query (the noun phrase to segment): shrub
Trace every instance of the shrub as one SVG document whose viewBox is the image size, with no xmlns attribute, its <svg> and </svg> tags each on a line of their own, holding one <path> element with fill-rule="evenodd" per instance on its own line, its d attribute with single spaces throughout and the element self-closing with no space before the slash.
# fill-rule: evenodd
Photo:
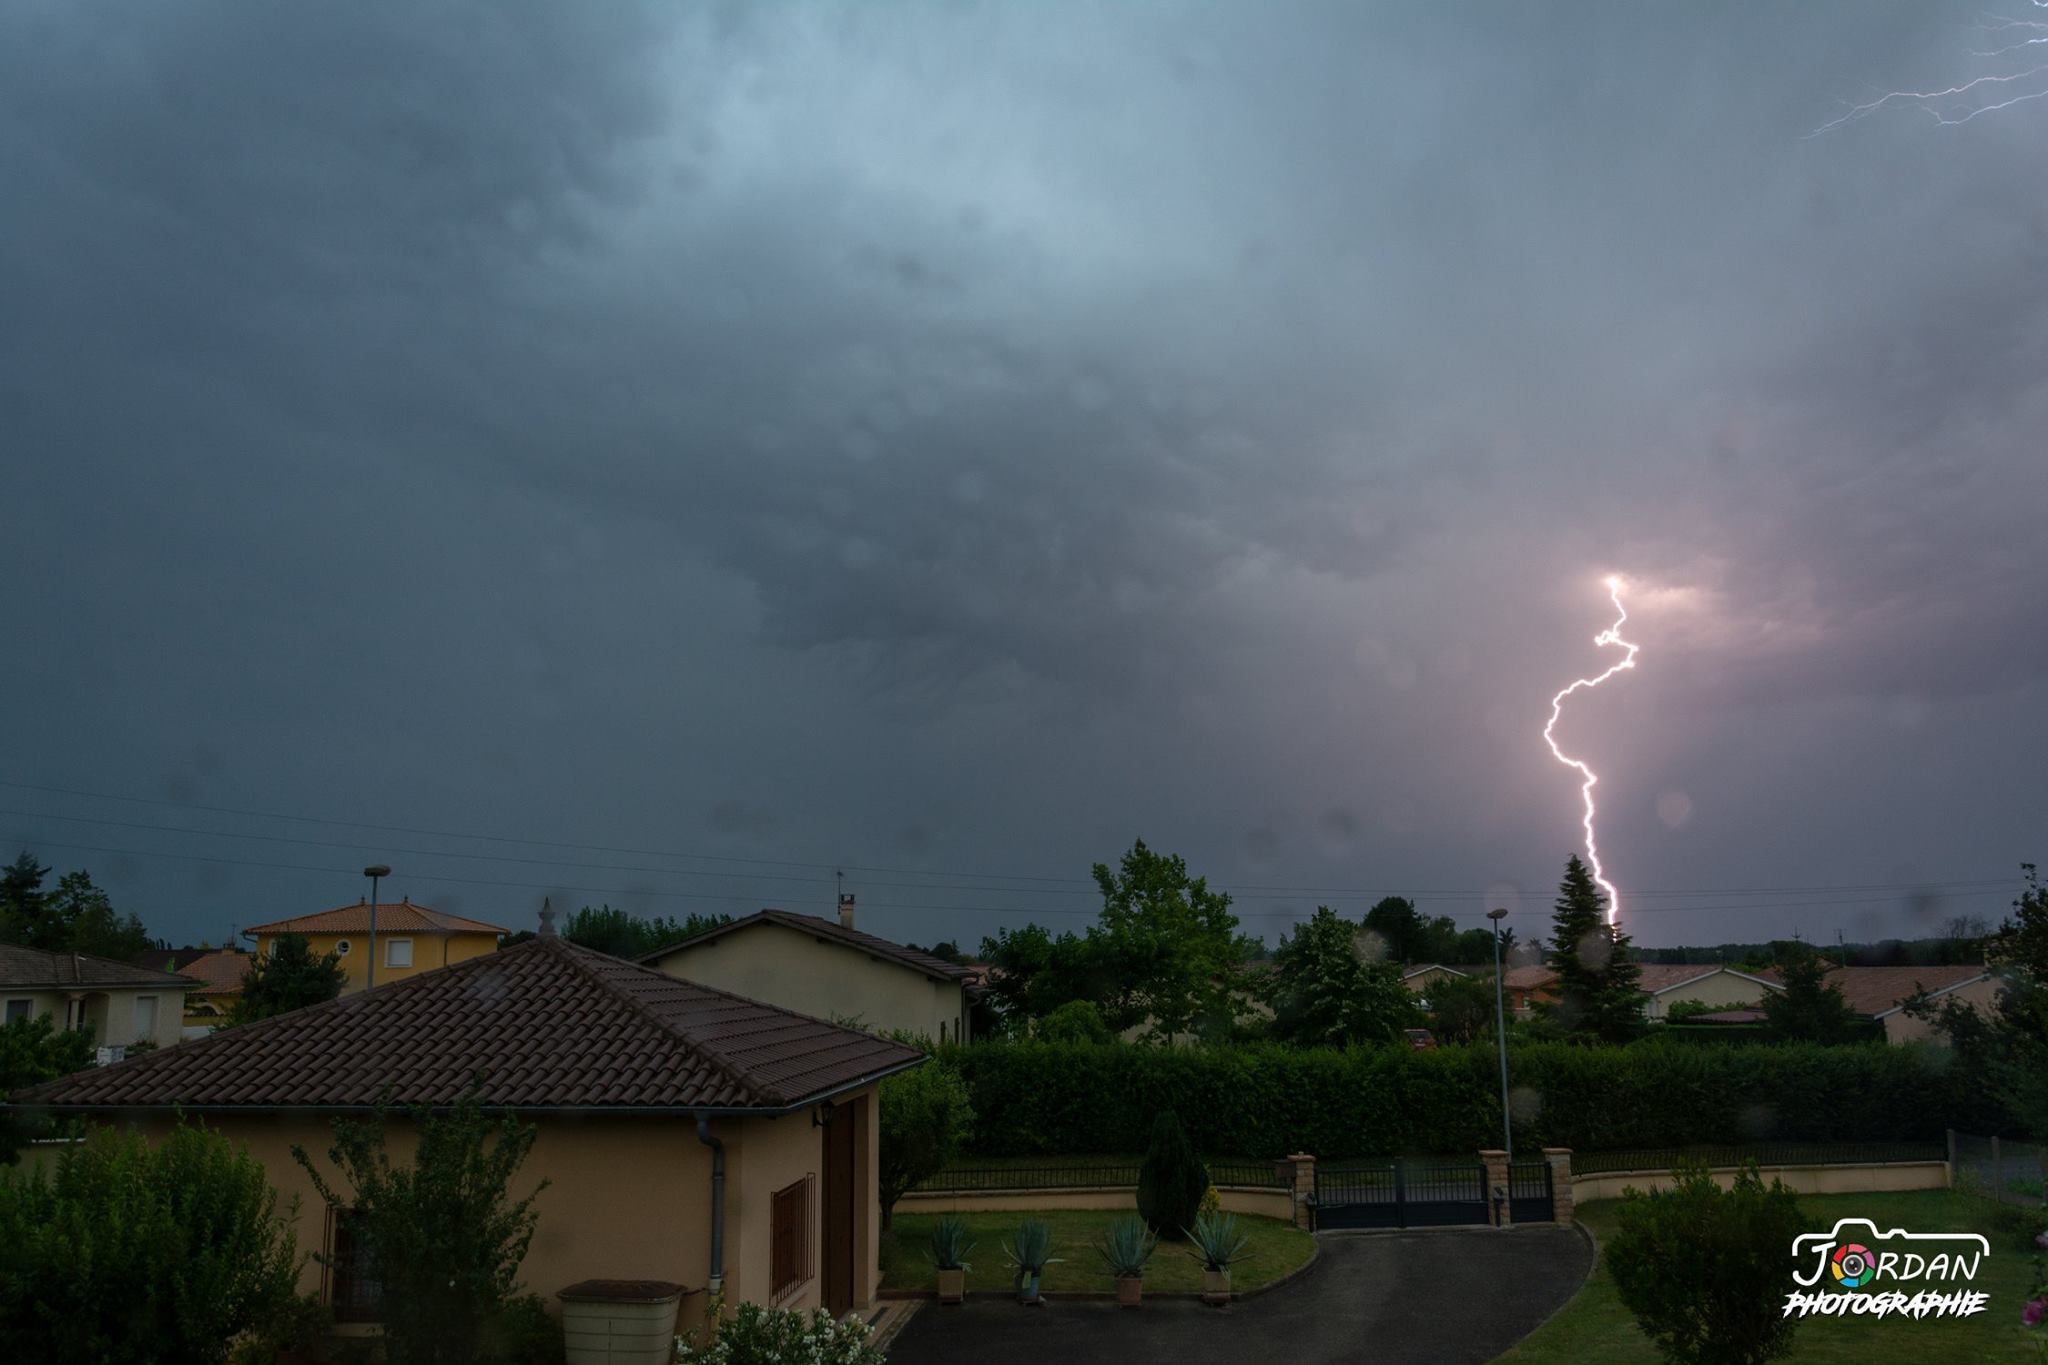
<svg viewBox="0 0 2048 1365">
<path fill-rule="evenodd" d="M 16 1090 L 92 1067 L 96 1057 L 91 1034 L 84 1029 L 58 1030 L 50 1016 L 41 1015 L 0 1024 L 0 1099 Z M 9 1108 L 0 1111 L 0 1162 L 13 1164 L 23 1144 L 52 1135 L 53 1125 L 41 1115 Z"/>
<path fill-rule="evenodd" d="M 1753 1161 L 1734 1176 L 1733 1188 L 1724 1192 L 1702 1165 L 1680 1167 L 1671 1191 L 1646 1194 L 1628 1189 L 1618 1216 L 1618 1230 L 1605 1249 L 1606 1265 L 1622 1300 L 1666 1360 L 1683 1365 L 1757 1365 L 1789 1351 L 1797 1319 L 1783 1316 L 1783 1303 L 1794 1287 L 1791 1245 L 1809 1227 L 1792 1191 L 1776 1178 L 1767 1189 Z"/>
<path fill-rule="evenodd" d="M 501 1365 L 563 1365 L 566 1358 L 565 1338 L 561 1325 L 550 1313 L 546 1301 L 538 1294 L 526 1294 L 507 1301 L 487 1334 L 489 1349 L 484 1358 Z"/>
<path fill-rule="evenodd" d="M 508 1186 L 534 1143 L 538 1130 L 507 1113 L 496 1118 L 486 1115 L 473 1088 L 452 1109 L 437 1112 L 421 1107 L 409 1112 L 419 1138 L 411 1167 L 392 1165 L 383 1138 L 391 1114 L 381 1108 L 371 1121 L 335 1119 L 329 1161 L 345 1175 L 349 1192 L 335 1190 L 301 1146 L 293 1154 L 329 1205 L 349 1210 L 376 1280 L 403 1290 L 384 1294 L 380 1310 L 389 1365 L 451 1365 L 479 1358 L 517 1286 L 517 1272 L 538 1221 L 531 1204 L 545 1182 L 523 1199 L 512 1200 Z"/>
<path fill-rule="evenodd" d="M 856 1316 L 837 1323 L 826 1310 L 788 1310 L 767 1308 L 751 1303 L 742 1304 L 732 1320 L 723 1320 L 723 1298 L 712 1301 L 706 1323 L 675 1340 L 677 1365 L 884 1365 L 884 1356 L 867 1342 L 868 1325 Z"/>
<path fill-rule="evenodd" d="M 975 1113 L 959 1073 L 944 1061 L 932 1061 L 885 1078 L 879 1088 L 879 1196 L 884 1230 L 891 1226 L 894 1205 L 909 1188 L 937 1173 L 958 1156 L 971 1131 Z"/>
<path fill-rule="evenodd" d="M 1137 1196 L 1138 1210 L 1150 1227 L 1159 1235 L 1173 1241 L 1183 1240 L 1199 1213 L 1201 1201 L 1209 1186 L 1208 1172 L 1193 1148 L 1177 1115 L 1171 1110 L 1160 1112 L 1154 1123 L 1150 1145 L 1140 1169 Z"/>
<path fill-rule="evenodd" d="M 277 1216 L 276 1196 L 261 1165 L 209 1130 L 180 1123 L 155 1147 L 138 1132 L 99 1128 L 58 1156 L 55 1172 L 0 1172 L 0 1323 L 4 1323 L 9 1360 L 147 1361 L 168 1365 L 219 1365 L 238 1341 L 276 1328 L 294 1313 L 300 1258 L 291 1232 Z"/>
<path fill-rule="evenodd" d="M 1037 1022 L 1032 1035 L 1042 1042 L 1071 1042 L 1105 1044 L 1113 1041 L 1114 1036 L 1095 1004 L 1087 1000 L 1074 1000 L 1057 1007 Z"/>
</svg>

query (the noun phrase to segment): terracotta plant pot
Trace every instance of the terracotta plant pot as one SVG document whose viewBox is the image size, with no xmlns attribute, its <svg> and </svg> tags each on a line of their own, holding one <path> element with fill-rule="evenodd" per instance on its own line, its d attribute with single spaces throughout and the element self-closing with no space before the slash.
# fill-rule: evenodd
<svg viewBox="0 0 2048 1365">
<path fill-rule="evenodd" d="M 1139 1307 L 1142 1300 L 1142 1278 L 1138 1276 L 1116 1276 L 1117 1300 L 1121 1307 Z"/>
<path fill-rule="evenodd" d="M 1203 1303 L 1220 1304 L 1227 1303 L 1232 1298 L 1231 1283 L 1231 1273 L 1229 1269 L 1213 1270 L 1205 1267 L 1203 1271 L 1202 1296 Z"/>
<path fill-rule="evenodd" d="M 957 1266 L 952 1268 L 938 1268 L 937 1273 L 938 1301 L 942 1304 L 959 1304 L 964 1300 L 965 1284 L 965 1271 Z"/>
</svg>

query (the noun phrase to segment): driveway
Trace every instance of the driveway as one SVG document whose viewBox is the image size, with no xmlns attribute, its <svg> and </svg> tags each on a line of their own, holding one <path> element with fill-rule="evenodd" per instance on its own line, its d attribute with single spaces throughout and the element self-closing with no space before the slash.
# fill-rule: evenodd
<svg viewBox="0 0 2048 1365">
<path fill-rule="evenodd" d="M 1322 1235 L 1319 1259 L 1305 1275 L 1271 1292 L 1217 1310 L 1190 1300 L 1149 1300 L 1138 1310 L 1122 1310 L 1110 1301 L 1057 1301 L 1029 1310 L 1012 1301 L 975 1299 L 954 1308 L 928 1304 L 910 1320 L 887 1352 L 891 1365 L 932 1365 L 969 1360 L 979 1365 L 1121 1365 L 1135 1361 L 1171 1361 L 1175 1365 L 1254 1361 L 1307 1365 L 1371 1361 L 1378 1365 L 1483 1365 L 1529 1333 L 1579 1289 L 1592 1266 L 1593 1248 L 1577 1228 L 1546 1225 L 1500 1230 L 1485 1228 Z"/>
</svg>

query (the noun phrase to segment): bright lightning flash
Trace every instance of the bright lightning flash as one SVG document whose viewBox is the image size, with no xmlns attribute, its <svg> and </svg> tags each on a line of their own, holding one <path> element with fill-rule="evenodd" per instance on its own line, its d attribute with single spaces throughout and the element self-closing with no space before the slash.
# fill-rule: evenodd
<svg viewBox="0 0 2048 1365">
<path fill-rule="evenodd" d="M 1595 829 L 1596 811 L 1593 790 L 1599 779 L 1584 761 L 1570 757 L 1560 749 L 1553 733 L 1566 699 L 1578 690 L 1594 688 L 1617 673 L 1634 667 L 1639 646 L 1624 639 L 1619 632 L 1628 618 L 1621 599 L 1622 577 L 1611 575 L 1604 580 L 1617 614 L 1614 624 L 1593 638 L 1597 646 L 1617 646 L 1625 650 L 1625 656 L 1596 676 L 1578 679 L 1554 695 L 1550 718 L 1543 731 L 1543 737 L 1557 761 L 1576 770 L 1582 775 L 1583 825 L 1593 878 L 1608 896 L 1608 922 L 1611 926 L 1618 918 L 1620 903 L 1617 888 L 1605 876 L 1597 848 Z"/>
<path fill-rule="evenodd" d="M 1850 106 L 1845 112 L 1807 136 L 1819 136 L 1845 124 L 1893 108 L 1915 108 L 1945 125 L 1961 124 L 1987 114 L 2048 97 L 2048 63 L 2038 62 L 2048 41 L 2048 20 L 2000 18 L 1981 25 L 1988 32 L 1997 35 L 1997 46 L 1972 52 L 1970 56 L 2020 69 L 1989 72 L 1946 88 L 1888 91 L 1868 101 Z M 2048 9 L 2048 0 L 2031 0 L 2035 10 Z"/>
</svg>

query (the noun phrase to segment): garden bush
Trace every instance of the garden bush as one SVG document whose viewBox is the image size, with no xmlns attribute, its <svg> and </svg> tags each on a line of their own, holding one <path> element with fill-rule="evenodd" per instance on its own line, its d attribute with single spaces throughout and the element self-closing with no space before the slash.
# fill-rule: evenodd
<svg viewBox="0 0 2048 1365">
<path fill-rule="evenodd" d="M 1499 1141 L 1499 1077 L 1492 1047 L 1299 1049 L 1275 1045 L 1170 1048 L 1025 1041 L 942 1046 L 938 1056 L 961 1075 L 978 1118 L 966 1152 L 974 1156 L 1139 1152 L 1148 1146 L 1150 1117 L 1168 1108 L 1180 1113 L 1196 1150 L 1263 1157 L 1306 1151 L 1330 1159 L 1469 1152 Z M 1600 1150 L 1772 1141 L 1940 1141 L 1946 1127 L 1981 1132 L 2003 1131 L 2007 1116 L 1940 1048 L 1925 1044 L 1849 1046 L 1599 1047 L 1534 1042 L 1511 1049 L 1511 1085 L 1526 1097 L 1514 1106 L 1517 1150 L 1545 1145 Z"/>
<path fill-rule="evenodd" d="M 1138 1210 L 1155 1233 L 1171 1241 L 1184 1240 L 1198 1213 L 1209 1184 L 1208 1172 L 1189 1141 L 1185 1128 L 1172 1110 L 1160 1112 L 1154 1122 L 1150 1145 L 1140 1168 L 1136 1199 Z"/>
<path fill-rule="evenodd" d="M 732 1319 L 723 1319 L 723 1298 L 711 1303 L 706 1323 L 675 1340 L 677 1365 L 884 1365 L 883 1355 L 867 1342 L 869 1326 L 856 1315 L 838 1323 L 823 1309 L 804 1310 L 766 1308 L 749 1302 L 741 1305 Z"/>
</svg>

